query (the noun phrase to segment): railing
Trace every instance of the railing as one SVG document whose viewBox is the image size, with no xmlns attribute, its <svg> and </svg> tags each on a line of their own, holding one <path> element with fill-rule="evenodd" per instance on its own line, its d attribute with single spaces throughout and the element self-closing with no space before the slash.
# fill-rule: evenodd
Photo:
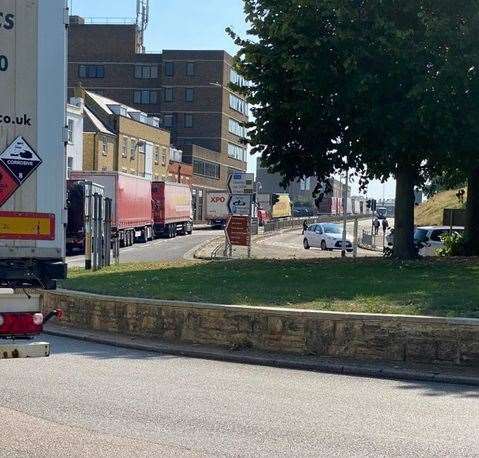
<svg viewBox="0 0 479 458">
<path fill-rule="evenodd" d="M 305 221 L 309 225 L 317 223 L 326 222 L 339 222 L 343 220 L 343 215 L 324 215 L 322 216 L 313 217 L 293 218 L 288 218 L 275 220 L 265 224 L 264 227 L 264 232 L 271 232 L 286 229 L 294 228 L 298 227 L 302 227 Z M 355 215 L 351 215 L 347 217 L 349 219 Z"/>
<path fill-rule="evenodd" d="M 103 24 L 108 25 L 136 25 L 136 19 L 129 17 L 84 17 L 85 24 L 94 24 L 99 25 Z"/>
</svg>

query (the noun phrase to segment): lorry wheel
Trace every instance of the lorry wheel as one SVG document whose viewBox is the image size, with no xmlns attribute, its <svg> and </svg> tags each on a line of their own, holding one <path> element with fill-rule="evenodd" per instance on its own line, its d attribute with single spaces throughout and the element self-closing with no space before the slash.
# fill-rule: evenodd
<svg viewBox="0 0 479 458">
<path fill-rule="evenodd" d="M 123 232 L 118 233 L 119 241 L 120 248 L 124 248 L 126 246 L 125 233 Z"/>
<path fill-rule="evenodd" d="M 145 226 L 141 233 L 141 237 L 140 242 L 143 243 L 147 243 L 149 238 L 148 235 L 148 227 Z"/>
<path fill-rule="evenodd" d="M 183 223 L 182 228 L 178 234 L 178 235 L 182 236 L 186 236 L 187 232 L 187 227 L 185 223 L 184 225 Z"/>
</svg>

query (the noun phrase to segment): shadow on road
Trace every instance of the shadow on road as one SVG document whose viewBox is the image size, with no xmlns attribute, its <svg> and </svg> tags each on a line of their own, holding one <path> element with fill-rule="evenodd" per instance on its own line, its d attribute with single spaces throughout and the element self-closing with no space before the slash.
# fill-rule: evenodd
<svg viewBox="0 0 479 458">
<path fill-rule="evenodd" d="M 430 397 L 449 396 L 463 398 L 479 399 L 479 387 L 473 386 L 450 384 L 423 382 L 412 382 L 402 385 L 396 386 L 396 389 L 404 391 L 410 391 L 417 390 L 420 395 Z"/>
</svg>

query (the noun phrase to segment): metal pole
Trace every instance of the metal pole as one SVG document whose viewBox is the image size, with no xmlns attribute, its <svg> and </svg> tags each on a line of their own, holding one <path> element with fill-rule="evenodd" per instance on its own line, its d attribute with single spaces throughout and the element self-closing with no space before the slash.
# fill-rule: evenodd
<svg viewBox="0 0 479 458">
<path fill-rule="evenodd" d="M 85 222 L 84 220 L 85 230 L 85 238 L 84 242 L 85 248 L 85 270 L 92 270 L 92 210 L 93 206 L 91 190 L 85 182 L 84 187 L 84 193 L 85 199 L 84 206 L 84 214 Z"/>
<path fill-rule="evenodd" d="M 105 197 L 105 265 L 110 267 L 111 263 L 111 199 Z"/>
<path fill-rule="evenodd" d="M 356 258 L 357 258 L 358 246 L 358 230 L 359 226 L 358 223 L 358 219 L 357 215 L 354 219 L 354 231 L 353 250 L 353 257 Z"/>
<path fill-rule="evenodd" d="M 347 228 L 347 210 L 348 188 L 348 183 L 349 171 L 350 170 L 346 169 L 345 179 L 345 183 L 343 189 L 342 195 L 343 205 L 343 227 L 342 242 L 342 246 L 341 257 L 346 257 L 346 250 Z"/>
</svg>

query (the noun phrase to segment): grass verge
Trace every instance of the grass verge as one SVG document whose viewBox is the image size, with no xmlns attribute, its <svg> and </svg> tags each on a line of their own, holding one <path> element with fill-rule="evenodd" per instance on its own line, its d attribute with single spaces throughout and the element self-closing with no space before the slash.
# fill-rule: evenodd
<svg viewBox="0 0 479 458">
<path fill-rule="evenodd" d="M 434 259 L 400 263 L 384 259 L 344 260 L 291 260 L 287 261 L 247 260 L 224 262 L 186 262 L 147 264 L 127 264 L 113 267 L 94 273 L 74 269 L 70 271 L 69 278 L 62 286 L 69 289 L 109 295 L 173 300 L 194 301 L 255 306 L 275 306 L 337 311 L 445 316 L 479 317 L 479 260 L 447 259 Z"/>
</svg>

